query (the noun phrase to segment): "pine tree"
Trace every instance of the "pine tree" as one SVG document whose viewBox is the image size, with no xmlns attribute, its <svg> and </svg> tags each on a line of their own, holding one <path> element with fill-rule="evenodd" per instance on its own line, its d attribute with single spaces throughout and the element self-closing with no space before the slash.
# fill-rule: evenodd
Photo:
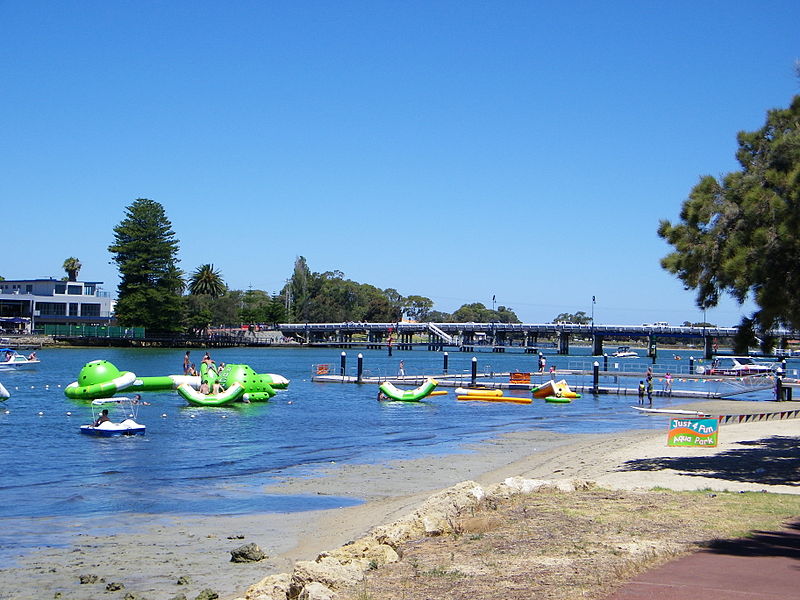
<svg viewBox="0 0 800 600">
<path fill-rule="evenodd" d="M 181 270 L 177 266 L 177 256 L 179 245 L 162 205 L 155 201 L 139 198 L 126 208 L 126 216 L 114 229 L 114 243 L 108 247 L 120 272 L 116 313 L 118 324 L 125 326 L 143 326 L 151 332 L 181 332 L 182 293 L 184 286 Z"/>
</svg>

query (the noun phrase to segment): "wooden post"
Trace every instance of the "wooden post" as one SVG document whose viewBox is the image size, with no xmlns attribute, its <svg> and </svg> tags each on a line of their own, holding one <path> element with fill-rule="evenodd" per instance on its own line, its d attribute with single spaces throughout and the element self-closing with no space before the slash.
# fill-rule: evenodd
<svg viewBox="0 0 800 600">
<path fill-rule="evenodd" d="M 363 356 L 361 352 L 357 356 L 357 382 L 362 384 L 363 366 Z"/>
<path fill-rule="evenodd" d="M 342 351 L 341 353 L 340 362 L 340 376 L 344 376 L 346 372 L 346 352 Z"/>
<path fill-rule="evenodd" d="M 599 364 L 596 360 L 593 365 L 593 391 L 596 395 L 598 393 L 599 385 Z"/>
<path fill-rule="evenodd" d="M 448 352 L 444 352 L 443 355 L 443 373 L 446 374 L 448 373 L 448 368 L 449 356 Z"/>
<path fill-rule="evenodd" d="M 477 375 L 477 358 L 473 356 L 471 366 L 471 383 L 473 386 L 476 385 Z"/>
</svg>

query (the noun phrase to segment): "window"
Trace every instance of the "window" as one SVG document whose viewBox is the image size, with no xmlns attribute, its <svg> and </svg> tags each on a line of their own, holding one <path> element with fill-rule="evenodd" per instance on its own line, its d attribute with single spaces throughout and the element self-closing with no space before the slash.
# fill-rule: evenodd
<svg viewBox="0 0 800 600">
<path fill-rule="evenodd" d="M 84 295 L 89 295 L 93 296 L 96 292 L 96 288 L 95 284 L 85 284 L 84 287 Z"/>
<path fill-rule="evenodd" d="M 98 303 L 82 303 L 81 306 L 81 316 L 98 317 L 100 316 L 100 309 L 101 305 Z"/>
<path fill-rule="evenodd" d="M 66 292 L 66 284 L 55 284 L 55 288 L 54 293 L 57 294 L 65 294 Z"/>
<path fill-rule="evenodd" d="M 81 295 L 82 293 L 82 286 L 78 285 L 68 285 L 67 289 L 67 293 L 70 295 Z"/>
<path fill-rule="evenodd" d="M 69 303 L 69 316 L 78 316 L 78 312 L 79 304 L 77 303 Z"/>
<path fill-rule="evenodd" d="M 66 303 L 42 302 L 36 302 L 36 310 L 40 310 L 40 315 L 45 316 L 66 316 Z"/>
<path fill-rule="evenodd" d="M 32 293 L 33 289 L 33 288 L 32 284 L 26 284 L 25 289 L 26 287 L 26 293 Z"/>
</svg>

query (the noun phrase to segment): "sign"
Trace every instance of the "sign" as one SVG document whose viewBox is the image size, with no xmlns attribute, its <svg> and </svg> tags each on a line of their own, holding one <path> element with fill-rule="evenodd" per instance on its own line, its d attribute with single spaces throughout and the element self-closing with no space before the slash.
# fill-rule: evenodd
<svg viewBox="0 0 800 600">
<path fill-rule="evenodd" d="M 670 420 L 670 425 L 668 433 L 668 446 L 681 446 L 698 447 L 702 446 L 711 447 L 716 447 L 718 440 L 718 421 L 716 418 L 702 419 L 687 419 L 675 418 Z"/>
</svg>

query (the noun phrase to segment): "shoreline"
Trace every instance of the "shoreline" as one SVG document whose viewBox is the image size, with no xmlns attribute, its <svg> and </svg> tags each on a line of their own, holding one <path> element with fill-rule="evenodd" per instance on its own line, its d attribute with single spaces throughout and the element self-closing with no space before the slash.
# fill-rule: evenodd
<svg viewBox="0 0 800 600">
<path fill-rule="evenodd" d="M 320 552 L 331 550 L 361 536 L 373 527 L 399 519 L 434 492 L 470 479 L 486 486 L 512 476 L 540 479 L 589 479 L 606 488 L 637 489 L 659 486 L 680 489 L 749 490 L 799 494 L 800 486 L 759 482 L 725 479 L 708 471 L 706 463 L 700 471 L 687 474 L 685 461 L 755 448 L 753 441 L 776 436 L 800 438 L 800 420 L 729 424 L 721 428 L 718 448 L 668 448 L 664 431 L 641 430 L 612 434 L 561 434 L 535 430 L 503 434 L 483 442 L 465 445 L 460 453 L 372 464 L 344 464 L 318 470 L 313 476 L 286 479 L 262 489 L 265 494 L 312 494 L 363 498 L 363 505 L 320 511 L 223 516 L 192 515 L 176 517 L 126 516 L 127 529 L 107 536 L 90 532 L 103 523 L 83 521 L 75 523 L 70 547 L 40 549 L 21 558 L 16 566 L 0 570 L 0 598 L 23 600 L 53 596 L 57 591 L 74 600 L 87 600 L 105 592 L 105 584 L 78 584 L 80 574 L 95 574 L 109 582 L 124 582 L 125 589 L 150 599 L 171 598 L 181 593 L 194 598 L 201 589 L 212 588 L 225 600 L 243 596 L 246 589 L 268 574 L 290 571 L 295 560 L 313 560 Z M 257 543 L 270 557 L 258 563 L 231 564 L 229 551 L 244 543 Z M 619 468 L 630 461 L 656 461 L 657 468 Z M 189 585 L 176 585 L 180 576 L 189 578 Z M 670 468 L 670 460 L 683 469 Z"/>
</svg>

